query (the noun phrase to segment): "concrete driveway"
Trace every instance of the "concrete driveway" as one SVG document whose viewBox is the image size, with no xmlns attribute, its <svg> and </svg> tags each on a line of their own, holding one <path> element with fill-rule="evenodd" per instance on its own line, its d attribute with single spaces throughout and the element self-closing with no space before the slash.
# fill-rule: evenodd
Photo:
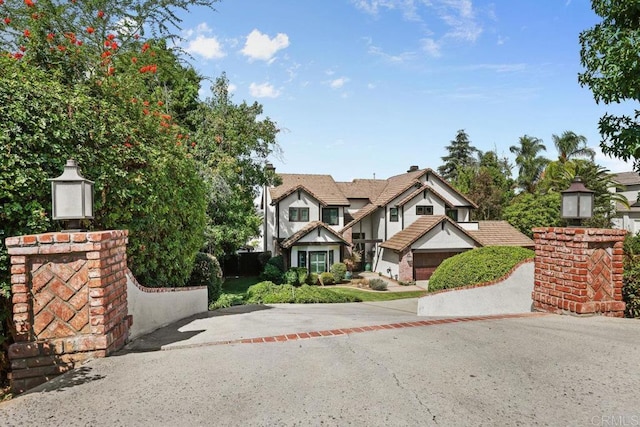
<svg viewBox="0 0 640 427">
<path fill-rule="evenodd" d="M 477 425 L 631 425 L 640 421 L 637 391 L 640 384 L 640 346 L 637 341 L 639 321 L 598 317 L 584 318 L 551 315 L 504 318 L 466 319 L 456 322 L 417 317 L 394 305 L 374 304 L 279 306 L 243 312 L 236 308 L 212 316 L 179 323 L 135 345 L 119 356 L 95 360 L 0 406 L 0 424 L 7 426 L 39 425 L 144 426 L 350 425 L 357 426 Z M 291 336 L 283 341 L 249 343 L 251 337 Z M 331 336 L 303 337 L 314 330 L 339 331 Z M 398 325 L 390 328 L 374 328 L 381 325 Z M 169 351 L 151 351 L 161 346 Z"/>
</svg>

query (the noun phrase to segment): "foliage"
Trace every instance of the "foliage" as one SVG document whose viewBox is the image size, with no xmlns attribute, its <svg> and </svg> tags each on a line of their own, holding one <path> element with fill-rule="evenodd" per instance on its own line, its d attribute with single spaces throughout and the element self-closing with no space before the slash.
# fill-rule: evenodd
<svg viewBox="0 0 640 427">
<path fill-rule="evenodd" d="M 306 283 L 310 285 L 318 285 L 319 281 L 319 277 L 317 273 L 309 273 Z"/>
<path fill-rule="evenodd" d="M 297 270 L 296 270 L 292 268 L 285 272 L 283 276 L 283 283 L 291 285 L 296 286 L 300 283 L 299 281 L 298 274 Z"/>
<path fill-rule="evenodd" d="M 272 255 L 270 251 L 265 251 L 267 252 L 263 252 L 258 255 L 258 260 L 261 266 L 264 268 L 264 267 L 269 260 L 271 259 Z"/>
<path fill-rule="evenodd" d="M 381 291 L 386 291 L 387 289 L 387 282 L 382 279 L 376 278 L 374 278 L 369 280 L 369 286 L 372 290 Z"/>
<path fill-rule="evenodd" d="M 307 269 L 303 267 L 299 267 L 296 269 L 298 276 L 298 283 L 301 284 L 305 284 L 307 281 L 309 275 Z"/>
<path fill-rule="evenodd" d="M 200 104 L 189 116 L 189 124 L 195 138 L 198 142 L 193 151 L 194 158 L 199 166 L 200 174 L 207 184 L 209 197 L 207 212 L 210 220 L 207 230 L 207 244 L 210 251 L 216 254 L 233 253 L 251 238 L 259 235 L 259 229 L 262 221 L 253 204 L 259 187 L 278 182 L 274 172 L 263 167 L 268 155 L 279 149 L 275 140 L 279 130 L 276 124 L 267 117 L 263 118 L 263 107 L 256 102 L 250 105 L 245 102 L 234 104 L 229 93 L 229 82 L 225 74 L 215 80 L 212 89 L 213 96 Z"/>
<path fill-rule="evenodd" d="M 276 285 L 271 282 L 264 282 L 251 286 L 247 292 L 247 303 L 256 304 L 297 303 L 341 303 L 358 301 L 357 297 L 341 294 L 328 289 L 324 289 L 307 285 L 303 285 L 299 288 L 289 285 Z"/>
<path fill-rule="evenodd" d="M 354 249 L 349 255 L 344 258 L 344 263 L 349 271 L 353 271 L 354 268 L 356 264 L 360 263 L 362 259 L 362 251 L 359 251 Z"/>
<path fill-rule="evenodd" d="M 546 194 L 540 194 L 522 193 L 515 197 L 509 205 L 503 210 L 503 219 L 507 221 L 521 232 L 529 237 L 533 237 L 532 228 L 537 227 L 547 227 L 560 226 L 564 223 L 561 217 L 560 194 L 556 192 L 551 192 Z"/>
<path fill-rule="evenodd" d="M 208 292 L 208 300 L 210 303 L 216 301 L 222 293 L 222 287 L 223 279 L 222 270 L 218 261 L 217 258 L 210 254 L 199 252 L 196 256 L 192 272 L 187 284 L 189 286 L 207 286 Z"/>
<path fill-rule="evenodd" d="M 345 264 L 340 262 L 336 262 L 338 263 L 334 263 L 330 268 L 330 271 L 334 278 L 336 283 L 340 283 L 344 280 L 347 270 L 347 268 Z"/>
<path fill-rule="evenodd" d="M 603 21 L 580 33 L 580 57 L 584 72 L 579 74 L 578 79 L 581 85 L 589 87 L 593 94 L 596 103 L 615 104 L 627 101 L 640 101 L 640 62 L 636 60 L 640 52 L 640 11 L 636 2 L 601 0 L 592 0 L 592 9 Z M 602 137 L 600 146 L 605 154 L 627 160 L 634 159 L 634 169 L 640 172 L 640 123 L 638 119 L 640 111 L 636 109 L 633 115 L 615 115 L 607 113 L 599 119 L 599 130 Z"/>
<path fill-rule="evenodd" d="M 444 260 L 434 272 L 429 281 L 429 291 L 458 287 L 481 283 L 501 278 L 520 262 L 534 257 L 534 251 L 519 247 L 489 246 L 467 251 Z"/>
<path fill-rule="evenodd" d="M 549 160 L 541 156 L 539 152 L 547 150 L 541 139 L 534 137 L 525 135 L 519 138 L 519 145 L 510 146 L 510 151 L 516 155 L 515 162 L 519 169 L 517 184 L 519 188 L 526 192 L 531 193 L 535 192 L 536 185 L 541 176 L 544 169 Z"/>
<path fill-rule="evenodd" d="M 223 285 L 223 293 L 239 295 L 244 295 L 249 287 L 261 281 L 258 277 L 239 277 L 237 278 L 225 278 Z"/>
<path fill-rule="evenodd" d="M 278 255 L 269 259 L 267 262 L 267 265 L 271 265 L 276 267 L 277 268 L 282 272 L 284 272 L 284 259 L 282 255 Z"/>
<path fill-rule="evenodd" d="M 586 158 L 589 160 L 593 161 L 595 156 L 595 151 L 587 146 L 587 138 L 582 135 L 578 135 L 572 131 L 565 131 L 560 136 L 553 134 L 552 137 L 555 147 L 558 152 L 558 160 L 562 163 L 579 158 Z"/>
<path fill-rule="evenodd" d="M 330 272 L 324 272 L 319 275 L 319 280 L 322 285 L 333 285 L 336 281 L 334 275 Z"/>
<path fill-rule="evenodd" d="M 364 302 L 373 301 L 386 301 L 410 298 L 417 298 L 426 295 L 426 291 L 414 291 L 392 292 L 371 292 L 358 289 L 342 287 L 339 287 L 330 289 L 334 292 L 349 295 L 355 297 Z"/>
<path fill-rule="evenodd" d="M 213 310 L 222 308 L 226 308 L 237 305 L 244 305 L 244 297 L 241 295 L 224 293 L 219 296 L 217 300 L 209 304 L 209 310 Z"/>
<path fill-rule="evenodd" d="M 279 284 L 283 282 L 283 272 L 279 268 L 272 264 L 268 263 L 263 271 L 260 276 L 261 280 L 267 281 L 271 281 Z"/>
<path fill-rule="evenodd" d="M 457 131 L 456 137 L 446 148 L 449 154 L 441 158 L 443 159 L 444 164 L 438 167 L 438 172 L 446 181 L 454 181 L 458 174 L 458 169 L 463 167 L 475 165 L 476 160 L 475 159 L 475 154 L 478 150 L 472 146 L 468 136 L 464 130 L 462 129 Z"/>
<path fill-rule="evenodd" d="M 627 235 L 624 244 L 624 251 L 625 255 L 624 262 L 624 269 L 622 295 L 623 299 L 626 304 L 625 313 L 625 317 L 640 318 L 640 235 Z"/>
<path fill-rule="evenodd" d="M 417 283 L 413 280 L 408 280 L 410 281 L 399 281 L 399 284 L 402 286 L 415 286 L 416 284 Z"/>
</svg>

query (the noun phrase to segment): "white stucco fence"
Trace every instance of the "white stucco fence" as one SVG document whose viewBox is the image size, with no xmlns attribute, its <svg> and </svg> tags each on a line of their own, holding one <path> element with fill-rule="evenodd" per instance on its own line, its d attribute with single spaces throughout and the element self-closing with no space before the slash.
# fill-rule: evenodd
<svg viewBox="0 0 640 427">
<path fill-rule="evenodd" d="M 179 320 L 208 310 L 208 292 L 206 287 L 172 288 L 147 288 L 138 284 L 131 271 L 127 271 L 127 293 L 128 313 L 133 316 L 133 323 L 129 332 L 129 339 L 132 340 L 140 336 Z"/>
<path fill-rule="evenodd" d="M 418 309 L 417 314 L 421 316 L 474 316 L 500 314 L 509 314 L 531 312 L 532 300 L 532 294 L 534 283 L 534 263 L 530 261 L 522 264 L 515 269 L 504 279 L 495 284 L 467 289 L 454 289 L 450 291 L 437 293 L 420 298 L 418 302 Z"/>
</svg>

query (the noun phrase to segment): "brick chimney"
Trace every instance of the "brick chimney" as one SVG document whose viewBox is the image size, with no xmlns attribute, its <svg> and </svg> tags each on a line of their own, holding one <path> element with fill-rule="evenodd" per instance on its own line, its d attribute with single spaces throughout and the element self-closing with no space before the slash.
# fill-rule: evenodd
<svg viewBox="0 0 640 427">
<path fill-rule="evenodd" d="M 419 166 L 417 165 L 412 165 L 407 172 L 413 172 L 419 170 Z"/>
</svg>

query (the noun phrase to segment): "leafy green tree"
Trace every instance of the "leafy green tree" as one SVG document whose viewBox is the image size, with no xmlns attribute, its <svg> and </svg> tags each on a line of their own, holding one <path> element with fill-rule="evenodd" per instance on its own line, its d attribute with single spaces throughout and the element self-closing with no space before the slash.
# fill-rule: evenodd
<svg viewBox="0 0 640 427">
<path fill-rule="evenodd" d="M 268 183 L 276 182 L 276 175 L 264 168 L 267 157 L 279 149 L 276 143 L 276 137 L 279 131 L 277 124 L 268 118 L 262 118 L 263 107 L 256 102 L 252 104 L 234 104 L 228 90 L 229 82 L 225 74 L 216 80 L 212 90 L 212 97 L 199 105 L 190 116 L 191 125 L 196 129 L 194 136 L 198 143 L 192 152 L 199 166 L 200 173 L 208 187 L 209 200 L 207 211 L 209 218 L 207 233 L 207 250 L 217 256 L 233 253 L 253 237 L 258 235 L 262 219 L 257 213 L 254 202 L 260 188 Z"/>
<path fill-rule="evenodd" d="M 537 183 L 540 178 L 543 171 L 549 160 L 539 154 L 547 149 L 539 138 L 525 135 L 519 138 L 519 145 L 514 145 L 510 147 L 510 152 L 516 155 L 515 162 L 518 167 L 519 172 L 517 180 L 518 187 L 529 193 L 534 193 Z"/>
<path fill-rule="evenodd" d="M 565 163 L 570 160 L 580 158 L 586 158 L 593 161 L 595 156 L 595 151 L 587 146 L 587 138 L 582 135 L 578 135 L 572 131 L 564 131 L 561 136 L 556 135 L 552 135 L 554 145 L 558 152 L 558 162 Z"/>
<path fill-rule="evenodd" d="M 563 223 L 561 216 L 560 206 L 561 202 L 560 194 L 556 192 L 552 192 L 545 194 L 533 194 L 525 192 L 515 197 L 509 205 L 503 210 L 503 219 L 507 221 L 516 228 L 529 237 L 533 237 L 532 228 L 537 227 L 542 227 L 561 226 Z"/>
<path fill-rule="evenodd" d="M 478 151 L 475 147 L 472 146 L 468 136 L 465 131 L 462 129 L 457 132 L 456 137 L 446 148 L 448 152 L 448 155 L 442 157 L 444 164 L 438 167 L 438 173 L 445 179 L 450 182 L 454 181 L 457 177 L 459 169 L 470 166 L 473 166 L 476 162 L 476 158 L 475 156 Z"/>
<path fill-rule="evenodd" d="M 592 0 L 592 8 L 596 14 L 602 18 L 601 22 L 580 34 L 580 53 L 581 63 L 585 70 L 578 77 L 579 83 L 590 88 L 597 103 L 616 104 L 623 102 L 640 100 L 640 62 L 637 58 L 640 54 L 640 9 L 635 1 Z M 636 109 L 633 114 L 616 115 L 607 113 L 599 119 L 599 129 L 602 139 L 600 145 L 604 153 L 625 160 L 634 159 L 634 169 L 640 172 L 640 124 L 638 120 L 640 110 Z"/>
</svg>

